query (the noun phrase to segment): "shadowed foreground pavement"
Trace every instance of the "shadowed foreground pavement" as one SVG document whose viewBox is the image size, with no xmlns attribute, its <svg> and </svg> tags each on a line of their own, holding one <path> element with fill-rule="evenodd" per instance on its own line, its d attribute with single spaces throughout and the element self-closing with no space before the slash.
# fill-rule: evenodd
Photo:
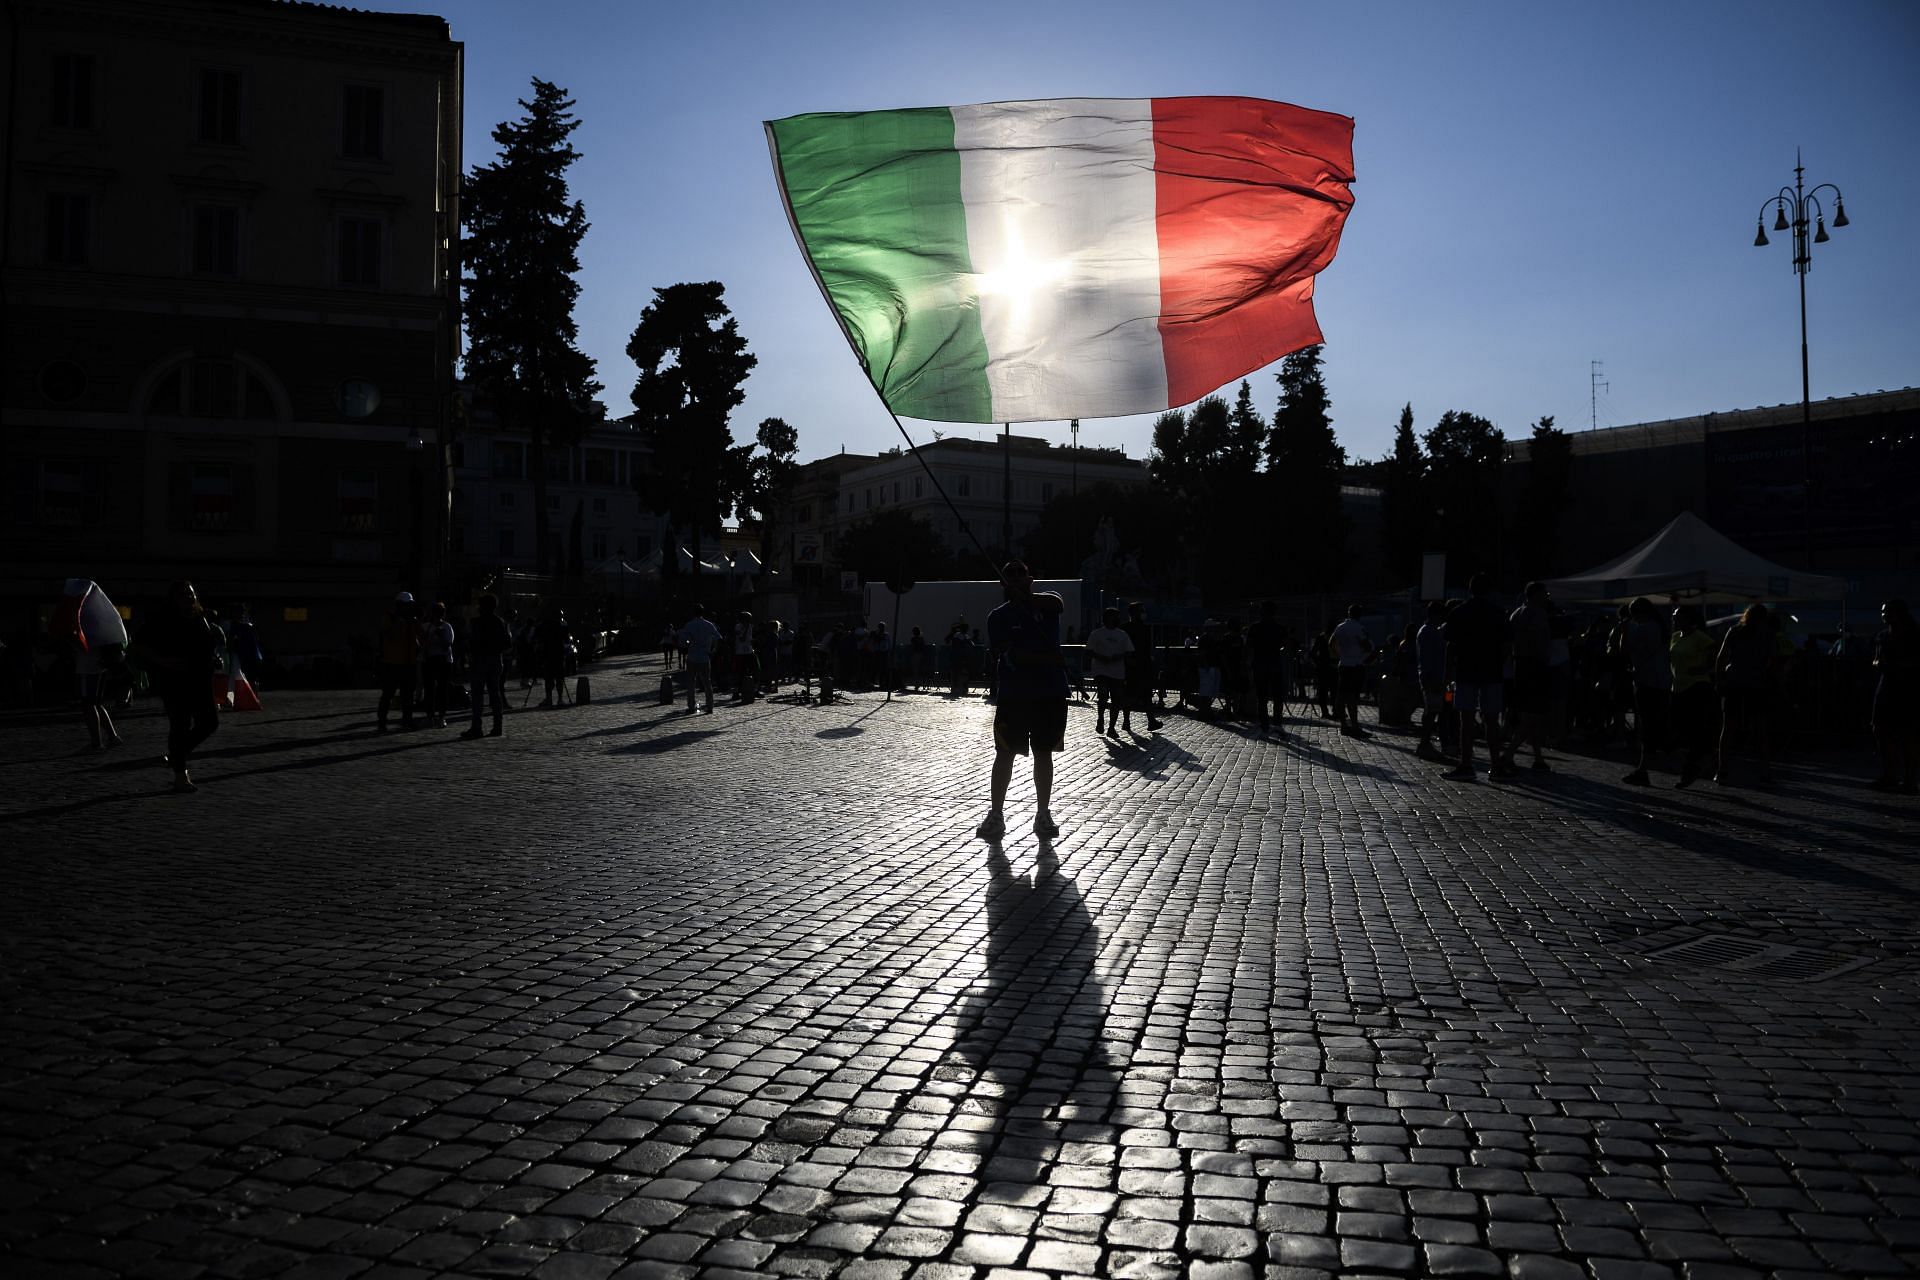
<svg viewBox="0 0 1920 1280">
<path fill-rule="evenodd" d="M 10 873 L 0 921 L 0 1261 L 9 1276 L 272 1277 L 801 1275 L 842 1277 L 1401 1275 L 1555 1277 L 1899 1275 L 1920 1268 L 1920 888 L 1912 799 L 1877 796 L 1822 768 L 1782 768 L 1774 789 L 1625 789 L 1616 764 L 1572 759 L 1515 786 L 1445 784 L 1394 735 L 1354 743 L 1313 722 L 1286 748 L 1176 717 L 1158 742 L 1103 744 L 1076 711 L 1056 789 L 1057 841 L 1036 842 L 1024 769 L 1016 778 L 1003 850 L 978 842 L 990 707 L 922 696 L 817 709 L 768 702 L 693 718 L 650 701 L 656 662 L 601 666 L 593 706 L 509 716 L 505 739 L 459 742 L 453 729 L 373 736 L 370 694 L 266 694 L 268 712 L 225 720 L 187 798 L 166 796 L 157 718 L 130 718 L 126 750 L 81 759 L 78 722 L 0 724 L 0 842 Z"/>
</svg>

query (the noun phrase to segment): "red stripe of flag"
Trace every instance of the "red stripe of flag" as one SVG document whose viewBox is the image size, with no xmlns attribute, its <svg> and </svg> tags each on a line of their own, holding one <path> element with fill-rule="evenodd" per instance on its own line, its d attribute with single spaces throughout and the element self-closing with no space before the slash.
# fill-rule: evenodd
<svg viewBox="0 0 1920 1280">
<path fill-rule="evenodd" d="M 1171 405 L 1188 403 L 1286 354 L 1322 341 L 1312 306 L 1314 275 L 1331 263 L 1352 199 L 1352 118 L 1248 97 L 1154 98 L 1153 104 L 1158 244 L 1161 262 L 1161 333 Z"/>
</svg>

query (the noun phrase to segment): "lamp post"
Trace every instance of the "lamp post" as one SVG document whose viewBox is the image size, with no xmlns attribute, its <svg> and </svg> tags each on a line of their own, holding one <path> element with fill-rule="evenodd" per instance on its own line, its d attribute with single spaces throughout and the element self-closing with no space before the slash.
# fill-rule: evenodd
<svg viewBox="0 0 1920 1280">
<path fill-rule="evenodd" d="M 1774 231 L 1793 231 L 1793 268 L 1798 278 L 1801 348 L 1803 427 L 1803 510 L 1806 568 L 1813 568 L 1812 511 L 1812 480 L 1810 430 L 1810 408 L 1805 279 L 1811 263 L 1811 245 L 1830 241 L 1818 192 L 1830 189 L 1836 206 L 1835 229 L 1847 226 L 1849 222 L 1839 187 L 1827 182 L 1810 189 L 1803 188 L 1804 168 L 1796 150 L 1795 182 L 1791 188 L 1784 187 L 1763 202 L 1757 222 L 1755 247 L 1768 246 L 1764 215 L 1766 203 L 1776 204 Z M 1814 232 L 1809 238 L 1810 221 Z"/>
</svg>

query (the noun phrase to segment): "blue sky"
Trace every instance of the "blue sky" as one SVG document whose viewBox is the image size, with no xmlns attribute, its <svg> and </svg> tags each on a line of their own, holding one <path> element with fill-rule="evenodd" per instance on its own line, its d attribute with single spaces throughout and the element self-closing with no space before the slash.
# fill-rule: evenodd
<svg viewBox="0 0 1920 1280">
<path fill-rule="evenodd" d="M 1571 430 L 1589 426 L 1590 360 L 1604 361 L 1599 426 L 1799 400 L 1798 311 L 1787 235 L 1751 246 L 1761 202 L 1793 177 L 1795 146 L 1804 148 L 1809 182 L 1836 182 L 1852 223 L 1816 251 L 1807 291 L 1814 398 L 1920 384 L 1920 5 L 1907 0 L 1800 3 L 1417 4 L 1381 3 L 977 3 L 965 5 L 711 3 L 693 6 L 565 0 L 452 0 L 368 6 L 443 13 L 466 46 L 467 166 L 492 158 L 491 131 L 539 75 L 569 89 L 582 119 L 572 183 L 593 224 L 582 252 L 581 344 L 598 362 L 610 410 L 624 413 L 634 373 L 624 343 L 657 285 L 718 278 L 759 363 L 733 427 L 742 440 L 768 415 L 797 426 L 802 459 L 899 443 L 802 262 L 776 192 L 760 121 L 805 112 L 1057 97 L 1248 93 L 1355 117 L 1356 202 L 1337 261 L 1320 277 L 1318 303 L 1336 432 L 1354 457 L 1384 454 L 1404 402 L 1423 431 L 1447 409 L 1475 410 L 1517 437 L 1544 413 Z M 1081 440 L 1147 454 L 1151 417 L 1083 423 Z M 1257 406 L 1270 413 L 1277 393 L 1270 368 L 1251 376 Z M 1020 427 L 1066 442 L 1065 424 Z M 905 422 L 921 442 L 936 424 Z"/>
</svg>

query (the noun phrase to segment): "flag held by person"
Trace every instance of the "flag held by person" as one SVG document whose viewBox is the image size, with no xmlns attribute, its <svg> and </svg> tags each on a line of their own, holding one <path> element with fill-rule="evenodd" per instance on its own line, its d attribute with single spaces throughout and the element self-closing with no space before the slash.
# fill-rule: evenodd
<svg viewBox="0 0 1920 1280">
<path fill-rule="evenodd" d="M 1323 340 L 1312 309 L 1315 278 L 1333 259 L 1352 200 L 1352 119 L 1245 96 L 1067 100 L 795 116 L 766 124 L 777 175 L 797 240 L 877 391 L 895 414 L 939 421 L 992 422 L 1055 420 L 1155 412 L 1191 402 L 1269 362 Z"/>
</svg>

